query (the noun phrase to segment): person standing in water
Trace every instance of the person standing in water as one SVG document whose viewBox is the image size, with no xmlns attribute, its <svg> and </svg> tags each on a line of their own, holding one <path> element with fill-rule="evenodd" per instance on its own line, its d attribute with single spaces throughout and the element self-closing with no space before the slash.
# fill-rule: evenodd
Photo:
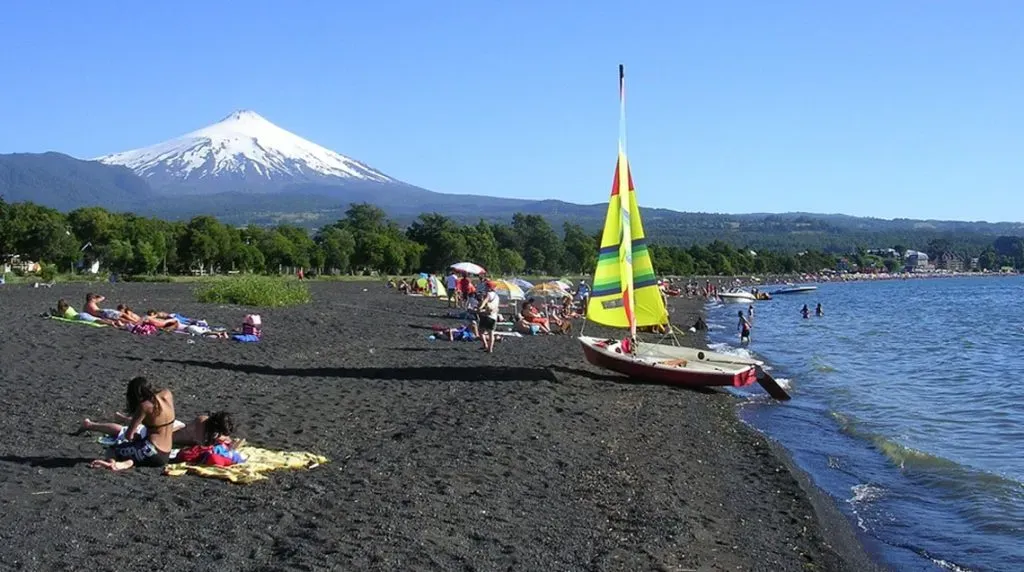
<svg viewBox="0 0 1024 572">
<path fill-rule="evenodd" d="M 739 322 L 738 323 L 738 328 L 740 332 L 740 343 L 749 343 L 750 339 L 751 324 L 743 314 L 741 309 L 738 313 Z"/>
<path fill-rule="evenodd" d="M 822 317 L 824 314 L 823 307 L 821 303 L 817 303 L 817 304 L 815 312 L 817 317 Z"/>
<path fill-rule="evenodd" d="M 747 315 L 748 319 L 752 320 L 754 316 L 754 307 L 751 303 L 749 306 L 748 304 Z"/>
<path fill-rule="evenodd" d="M 801 313 L 804 319 L 808 319 L 810 314 L 810 310 L 806 304 L 804 304 L 801 310 Z"/>
</svg>

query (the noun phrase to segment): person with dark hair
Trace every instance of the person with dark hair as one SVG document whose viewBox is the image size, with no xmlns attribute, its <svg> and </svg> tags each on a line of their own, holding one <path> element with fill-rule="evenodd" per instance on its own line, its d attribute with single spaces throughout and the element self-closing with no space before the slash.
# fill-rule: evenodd
<svg viewBox="0 0 1024 572">
<path fill-rule="evenodd" d="M 126 392 L 126 403 L 131 419 L 123 439 L 111 447 L 112 458 L 95 460 L 89 465 L 95 468 L 106 468 L 116 471 L 129 469 L 136 465 L 143 466 L 160 467 L 168 463 L 173 441 L 175 418 L 173 395 L 167 388 L 155 389 L 145 377 L 138 376 L 129 382 Z M 145 437 L 139 433 L 142 427 L 146 429 Z"/>
<path fill-rule="evenodd" d="M 751 323 L 743 314 L 741 309 L 738 313 L 738 328 L 740 331 L 740 339 L 741 343 L 750 343 Z"/>
<path fill-rule="evenodd" d="M 225 411 L 219 411 L 211 413 L 198 415 L 190 425 L 176 420 L 171 426 L 173 430 L 173 446 L 177 447 L 191 445 L 210 445 L 219 439 L 230 438 L 234 432 L 234 423 L 231 414 Z M 114 422 L 100 422 L 84 419 L 79 430 L 71 434 L 77 435 L 87 431 L 97 431 L 114 438 L 125 437 L 130 427 Z M 115 415 L 123 421 L 131 421 L 131 417 L 119 412 Z M 145 436 L 146 429 L 144 425 L 139 429 L 140 435 Z"/>
<path fill-rule="evenodd" d="M 219 441 L 230 440 L 235 428 L 233 419 L 230 413 L 226 411 L 218 411 L 208 414 L 198 415 L 192 423 L 185 426 L 182 430 L 175 433 L 173 441 L 176 446 L 189 445 L 213 445 Z"/>
</svg>

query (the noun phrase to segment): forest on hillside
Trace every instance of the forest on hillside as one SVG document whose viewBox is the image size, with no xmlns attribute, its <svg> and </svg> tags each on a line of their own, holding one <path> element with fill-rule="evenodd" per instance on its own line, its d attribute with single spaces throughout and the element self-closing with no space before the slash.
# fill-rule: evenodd
<svg viewBox="0 0 1024 572">
<path fill-rule="evenodd" d="M 558 228 L 542 215 L 515 213 L 508 224 L 483 220 L 464 224 L 438 213 L 421 214 L 407 226 L 397 223 L 380 208 L 368 203 L 353 204 L 340 219 L 312 231 L 292 224 L 234 227 L 211 216 L 197 216 L 188 221 L 170 221 L 87 206 L 65 213 L 28 202 L 7 203 L 0 199 L 0 255 L 18 255 L 46 264 L 50 272 L 65 271 L 98 259 L 107 270 L 128 276 L 135 275 L 239 272 L 278 273 L 301 267 L 321 273 L 378 273 L 394 275 L 442 271 L 456 261 L 471 260 L 498 274 L 540 273 L 550 275 L 590 273 L 595 266 L 600 236 L 577 223 L 565 221 Z M 936 257 L 945 251 L 978 258 L 983 268 L 994 269 L 1007 265 L 1024 268 L 1024 239 L 1005 235 L 985 242 L 936 238 L 923 245 L 865 243 L 845 251 L 833 248 L 807 249 L 797 252 L 732 244 L 708 232 L 707 240 L 684 247 L 652 238 L 650 248 L 656 269 L 660 274 L 689 275 L 813 272 L 836 268 L 841 262 L 851 270 L 868 268 L 894 270 L 903 268 L 898 254 L 887 258 L 870 254 L 867 247 L 890 247 L 900 253 L 913 246 Z"/>
</svg>

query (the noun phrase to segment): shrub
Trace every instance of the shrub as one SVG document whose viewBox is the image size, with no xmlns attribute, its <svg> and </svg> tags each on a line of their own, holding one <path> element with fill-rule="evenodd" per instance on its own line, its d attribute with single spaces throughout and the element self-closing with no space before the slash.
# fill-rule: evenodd
<svg viewBox="0 0 1024 572">
<path fill-rule="evenodd" d="M 155 283 L 169 283 L 173 281 L 170 275 L 132 275 L 130 276 L 121 276 L 122 280 L 126 282 Z"/>
<path fill-rule="evenodd" d="M 39 274 L 40 279 L 46 282 L 53 282 L 56 277 L 57 273 L 57 269 L 56 265 L 52 264 L 41 264 L 41 268 Z"/>
<path fill-rule="evenodd" d="M 311 301 L 310 293 L 305 283 L 295 280 L 257 276 L 244 276 L 213 281 L 200 287 L 196 291 L 197 301 L 205 303 L 223 303 L 262 307 L 276 307 L 307 303 Z"/>
</svg>

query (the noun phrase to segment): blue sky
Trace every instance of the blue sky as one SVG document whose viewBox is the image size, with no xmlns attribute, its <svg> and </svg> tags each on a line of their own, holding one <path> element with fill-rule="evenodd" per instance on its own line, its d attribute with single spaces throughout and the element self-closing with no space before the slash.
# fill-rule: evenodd
<svg viewBox="0 0 1024 572">
<path fill-rule="evenodd" d="M 606 200 L 613 174 L 617 132 L 617 64 L 626 64 L 630 156 L 641 205 L 705 212 L 836 212 L 883 217 L 1024 221 L 1024 2 L 935 2 L 926 0 L 666 2 L 588 0 L 497 2 L 466 0 L 354 2 L 78 2 L 64 1 L 7 4 L 0 42 L 0 153 L 55 150 L 86 158 L 156 143 L 216 121 L 239 108 L 253 109 L 284 128 L 411 183 L 437 191 L 597 202 Z"/>
</svg>

